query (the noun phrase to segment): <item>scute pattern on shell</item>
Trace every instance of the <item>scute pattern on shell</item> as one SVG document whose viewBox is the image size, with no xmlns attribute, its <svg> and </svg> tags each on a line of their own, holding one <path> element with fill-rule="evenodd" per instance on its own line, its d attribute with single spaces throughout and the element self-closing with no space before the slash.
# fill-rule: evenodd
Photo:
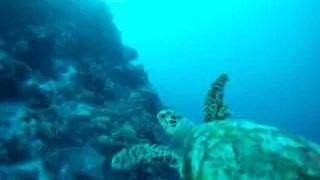
<svg viewBox="0 0 320 180">
<path fill-rule="evenodd" d="M 320 147 L 317 145 L 304 139 L 284 133 L 275 128 L 256 124 L 245 120 L 232 120 L 228 121 L 217 121 L 200 125 L 195 131 L 186 141 L 186 150 L 182 170 L 183 180 L 223 180 L 228 179 L 232 180 L 237 179 L 265 179 L 280 180 L 284 179 L 289 180 L 308 179 L 313 180 L 320 179 Z"/>
</svg>

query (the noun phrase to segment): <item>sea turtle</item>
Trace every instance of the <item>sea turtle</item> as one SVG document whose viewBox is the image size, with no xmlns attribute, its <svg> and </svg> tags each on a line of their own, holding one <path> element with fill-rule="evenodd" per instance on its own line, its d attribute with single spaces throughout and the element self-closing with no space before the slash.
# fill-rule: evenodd
<svg viewBox="0 0 320 180">
<path fill-rule="evenodd" d="M 223 102 L 223 88 L 228 79 L 227 75 L 223 74 L 215 81 L 210 89 L 206 99 L 205 108 L 205 123 L 197 126 L 183 116 L 172 110 L 163 110 L 158 113 L 157 117 L 161 125 L 167 133 L 179 140 L 184 142 L 184 152 L 181 156 L 172 148 L 161 145 L 139 144 L 123 149 L 114 156 L 111 163 L 113 168 L 125 170 L 129 170 L 138 165 L 150 165 L 167 164 L 171 167 L 178 169 L 183 180 L 293 180 L 320 180 L 320 146 L 303 138 L 285 133 L 273 127 L 257 124 L 245 119 L 228 119 L 229 114 L 227 106 Z"/>
</svg>

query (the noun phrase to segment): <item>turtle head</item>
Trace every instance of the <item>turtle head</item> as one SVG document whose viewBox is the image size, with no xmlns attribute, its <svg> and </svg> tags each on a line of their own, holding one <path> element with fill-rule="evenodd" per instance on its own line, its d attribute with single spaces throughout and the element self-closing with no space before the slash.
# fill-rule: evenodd
<svg viewBox="0 0 320 180">
<path fill-rule="evenodd" d="M 166 132 L 170 135 L 179 140 L 185 140 L 185 139 L 191 132 L 194 126 L 188 119 L 175 111 L 170 109 L 166 109 L 162 110 L 157 114 L 157 118 L 159 122 L 159 123 Z"/>
</svg>

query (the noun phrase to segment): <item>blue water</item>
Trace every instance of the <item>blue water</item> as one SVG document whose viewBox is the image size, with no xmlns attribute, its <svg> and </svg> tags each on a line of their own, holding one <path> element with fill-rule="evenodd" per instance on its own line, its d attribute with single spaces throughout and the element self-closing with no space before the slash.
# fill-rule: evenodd
<svg viewBox="0 0 320 180">
<path fill-rule="evenodd" d="M 157 1 L 135 0 L 108 0 L 117 25 L 121 31 L 125 42 L 136 48 L 139 52 L 139 59 L 137 63 L 143 64 L 148 72 L 151 81 L 165 103 L 171 107 L 176 109 L 191 119 L 200 123 L 203 118 L 203 99 L 210 84 L 220 73 L 225 72 L 230 75 L 230 81 L 226 90 L 226 101 L 229 105 L 235 118 L 249 118 L 257 122 L 278 127 L 287 131 L 299 134 L 320 142 L 320 98 L 319 25 L 319 3 L 314 0 L 264 0 L 260 1 L 252 0 L 228 0 L 220 1 L 210 0 L 184 1 L 180 0 L 172 1 L 167 0 Z"/>
</svg>

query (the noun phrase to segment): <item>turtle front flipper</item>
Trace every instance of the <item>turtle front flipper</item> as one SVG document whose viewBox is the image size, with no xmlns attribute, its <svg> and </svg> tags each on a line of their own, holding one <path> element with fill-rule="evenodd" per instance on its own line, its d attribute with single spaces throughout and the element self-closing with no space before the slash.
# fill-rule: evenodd
<svg viewBox="0 0 320 180">
<path fill-rule="evenodd" d="M 226 74 L 221 74 L 212 84 L 209 90 L 205 100 L 205 109 L 204 107 L 205 112 L 205 116 L 204 120 L 205 122 L 209 122 L 219 120 L 223 120 L 227 119 L 230 115 L 230 113 L 227 105 L 224 104 L 224 89 L 226 84 L 228 80 L 228 75 Z"/>
<path fill-rule="evenodd" d="M 113 169 L 122 170 L 131 170 L 139 166 L 152 166 L 167 165 L 171 168 L 179 168 L 181 163 L 180 158 L 176 152 L 174 150 L 167 146 L 159 145 L 141 144 L 137 144 L 128 148 L 126 148 L 114 155 L 111 162 L 111 166 Z"/>
</svg>

